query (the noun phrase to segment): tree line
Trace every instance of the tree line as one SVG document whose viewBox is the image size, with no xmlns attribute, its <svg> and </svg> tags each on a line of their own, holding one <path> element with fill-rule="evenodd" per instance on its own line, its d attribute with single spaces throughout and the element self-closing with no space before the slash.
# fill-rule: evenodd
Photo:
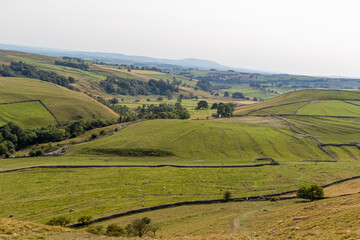
<svg viewBox="0 0 360 240">
<path fill-rule="evenodd" d="M 69 84 L 74 83 L 77 81 L 72 77 L 68 77 L 63 76 L 51 71 L 39 70 L 34 66 L 21 61 L 17 62 L 12 61 L 9 66 L 7 65 L 0 65 L 0 76 L 7 77 L 21 77 L 38 79 L 47 82 L 53 83 L 62 86 L 66 86 Z"/>
<path fill-rule="evenodd" d="M 68 67 L 80 69 L 86 71 L 89 69 L 89 65 L 85 63 L 79 62 L 81 63 L 78 63 L 70 61 L 57 61 L 56 59 L 55 64 L 55 65 L 59 65 Z"/>
<path fill-rule="evenodd" d="M 115 123 L 115 121 L 95 120 L 88 120 L 82 119 L 80 120 L 72 121 L 60 127 L 52 125 L 46 127 L 31 129 L 25 129 L 13 122 L 10 122 L 5 125 L 0 127 L 0 157 L 4 156 L 8 157 L 15 153 L 15 151 L 25 148 L 32 145 L 44 143 L 56 142 L 64 140 L 69 138 L 73 138 L 83 133 L 92 129 L 104 127 Z M 42 151 L 35 154 L 38 155 L 42 155 Z"/>
<path fill-rule="evenodd" d="M 130 79 L 113 76 L 108 76 L 107 79 L 100 82 L 100 87 L 106 92 L 110 94 L 114 94 L 129 95 L 133 96 L 138 95 L 162 95 L 171 96 L 173 92 L 179 92 L 179 88 L 174 84 L 161 80 L 157 81 L 152 79 L 147 82 L 134 79 Z"/>
</svg>

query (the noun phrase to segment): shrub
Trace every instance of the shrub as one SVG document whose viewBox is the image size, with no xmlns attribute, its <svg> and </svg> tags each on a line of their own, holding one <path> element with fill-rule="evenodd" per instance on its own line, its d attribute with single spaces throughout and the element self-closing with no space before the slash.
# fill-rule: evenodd
<svg viewBox="0 0 360 240">
<path fill-rule="evenodd" d="M 60 217 L 55 217 L 49 220 L 46 224 L 48 225 L 65 226 L 70 223 L 70 219 L 66 217 L 62 216 L 58 216 Z"/>
<path fill-rule="evenodd" d="M 101 130 L 100 133 L 100 135 L 104 135 L 105 134 L 105 130 Z"/>
<path fill-rule="evenodd" d="M 124 228 L 121 227 L 116 224 L 111 224 L 107 227 L 106 234 L 108 236 L 112 236 L 117 237 L 125 235 L 125 231 Z"/>
<path fill-rule="evenodd" d="M 225 193 L 224 191 L 223 198 L 225 201 L 229 201 L 231 198 L 231 192 L 227 191 Z"/>
<path fill-rule="evenodd" d="M 91 139 L 93 139 L 97 138 L 98 134 L 97 136 L 97 133 L 92 133 L 91 135 Z"/>
<path fill-rule="evenodd" d="M 40 150 L 36 150 L 35 155 L 35 156 L 39 156 L 43 155 L 44 151 L 43 153 L 43 150 L 39 149 Z"/>
<path fill-rule="evenodd" d="M 78 218 L 78 223 L 85 224 L 83 225 L 88 225 L 92 223 L 93 217 L 91 216 L 82 216 Z"/>
<path fill-rule="evenodd" d="M 324 197 L 324 192 L 322 187 L 318 185 L 314 184 L 313 185 L 305 187 L 305 186 L 299 189 L 298 188 L 297 195 L 299 198 L 308 199 L 311 201 L 321 199 L 325 198 Z"/>
<path fill-rule="evenodd" d="M 87 227 L 86 231 L 92 234 L 96 235 L 100 235 L 102 234 L 103 226 L 92 226 L 88 228 Z"/>
<path fill-rule="evenodd" d="M 271 202 L 275 202 L 279 200 L 279 198 L 277 197 L 271 197 L 270 200 Z"/>
</svg>

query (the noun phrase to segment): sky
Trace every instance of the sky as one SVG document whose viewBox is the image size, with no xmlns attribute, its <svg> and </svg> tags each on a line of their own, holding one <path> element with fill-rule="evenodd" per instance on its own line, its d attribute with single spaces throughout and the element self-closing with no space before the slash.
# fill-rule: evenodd
<svg viewBox="0 0 360 240">
<path fill-rule="evenodd" d="M 360 77 L 360 15 L 360 0 L 100 0 L 0 0 L 0 43 L 74 50 L 107 52 L 172 59 L 195 58 L 211 60 L 228 66 L 274 72 L 313 75 Z"/>
</svg>

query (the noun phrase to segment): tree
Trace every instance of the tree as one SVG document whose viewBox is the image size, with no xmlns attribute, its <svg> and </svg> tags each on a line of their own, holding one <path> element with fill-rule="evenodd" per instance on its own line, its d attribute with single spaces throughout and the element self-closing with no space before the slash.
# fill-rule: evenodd
<svg viewBox="0 0 360 240">
<path fill-rule="evenodd" d="M 225 201 L 229 201 L 231 198 L 231 192 L 230 191 L 226 191 L 225 193 L 224 191 L 223 197 Z"/>
<path fill-rule="evenodd" d="M 0 157 L 6 155 L 8 153 L 8 149 L 7 148 L 4 144 L 0 144 Z"/>
<path fill-rule="evenodd" d="M 211 109 L 217 109 L 218 105 L 218 103 L 213 103 L 213 106 L 212 104 Z"/>
<path fill-rule="evenodd" d="M 235 104 L 231 103 L 225 103 L 227 104 L 221 103 L 219 103 L 217 109 L 217 113 L 218 113 L 220 117 L 231 117 L 233 113 L 233 112 L 235 109 Z"/>
<path fill-rule="evenodd" d="M 225 91 L 224 93 L 224 97 L 229 97 L 229 92 Z"/>
<path fill-rule="evenodd" d="M 203 100 L 202 100 L 198 102 L 196 109 L 200 110 L 203 109 L 208 109 L 208 105 L 207 101 Z"/>
<path fill-rule="evenodd" d="M 318 185 L 314 184 L 309 186 L 304 186 L 299 189 L 298 188 L 297 195 L 299 198 L 308 199 L 311 201 L 321 199 L 325 198 L 324 197 L 324 192 L 322 187 Z"/>
<path fill-rule="evenodd" d="M 245 98 L 243 94 L 240 92 L 236 92 L 232 94 L 232 98 L 242 99 Z"/>
<path fill-rule="evenodd" d="M 147 217 L 145 217 L 141 219 L 137 219 L 133 221 L 132 222 L 132 223 L 127 226 L 126 229 L 127 230 L 129 234 L 133 234 L 133 235 L 141 237 L 145 235 L 148 232 L 152 230 L 152 225 L 150 225 L 151 221 L 151 219 Z"/>
</svg>

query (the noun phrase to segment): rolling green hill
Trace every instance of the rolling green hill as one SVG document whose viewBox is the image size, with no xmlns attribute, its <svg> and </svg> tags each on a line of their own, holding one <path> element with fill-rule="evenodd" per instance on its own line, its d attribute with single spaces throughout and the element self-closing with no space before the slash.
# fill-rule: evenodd
<svg viewBox="0 0 360 240">
<path fill-rule="evenodd" d="M 84 94 L 61 87 L 57 85 L 34 79 L 22 78 L 6 78 L 2 77 L 0 80 L 0 103 L 29 100 L 41 100 L 55 115 L 60 121 L 69 121 L 75 119 L 82 118 L 95 119 L 93 118 L 106 119 L 116 119 L 117 115 L 116 113 Z M 12 109 L 11 111 L 16 111 L 16 109 Z M 24 119 L 27 117 L 24 114 Z"/>
<path fill-rule="evenodd" d="M 277 160 L 322 159 L 326 159 L 326 155 L 318 149 L 314 140 L 302 137 L 292 133 L 284 121 L 278 119 L 250 117 L 248 118 L 242 118 L 220 119 L 204 121 L 157 120 L 146 121 L 126 128 L 119 133 L 107 138 L 97 141 L 76 146 L 71 151 L 71 155 L 102 156 L 124 157 L 129 156 L 129 152 L 144 151 L 151 150 L 155 152 L 165 151 L 182 160 L 186 160 L 192 162 L 202 162 L 213 161 L 226 164 L 233 163 L 249 162 L 257 158 L 271 157 Z"/>
<path fill-rule="evenodd" d="M 325 90 L 323 89 L 310 89 L 308 90 L 304 90 L 294 91 L 272 99 L 260 103 L 238 107 L 233 114 L 238 115 L 245 115 L 249 114 L 253 115 L 272 114 L 294 114 L 319 115 L 329 115 L 333 114 L 338 115 L 345 114 L 345 116 L 358 116 L 360 109 L 355 105 L 342 101 L 334 101 L 337 100 L 360 100 L 360 91 Z"/>
</svg>

